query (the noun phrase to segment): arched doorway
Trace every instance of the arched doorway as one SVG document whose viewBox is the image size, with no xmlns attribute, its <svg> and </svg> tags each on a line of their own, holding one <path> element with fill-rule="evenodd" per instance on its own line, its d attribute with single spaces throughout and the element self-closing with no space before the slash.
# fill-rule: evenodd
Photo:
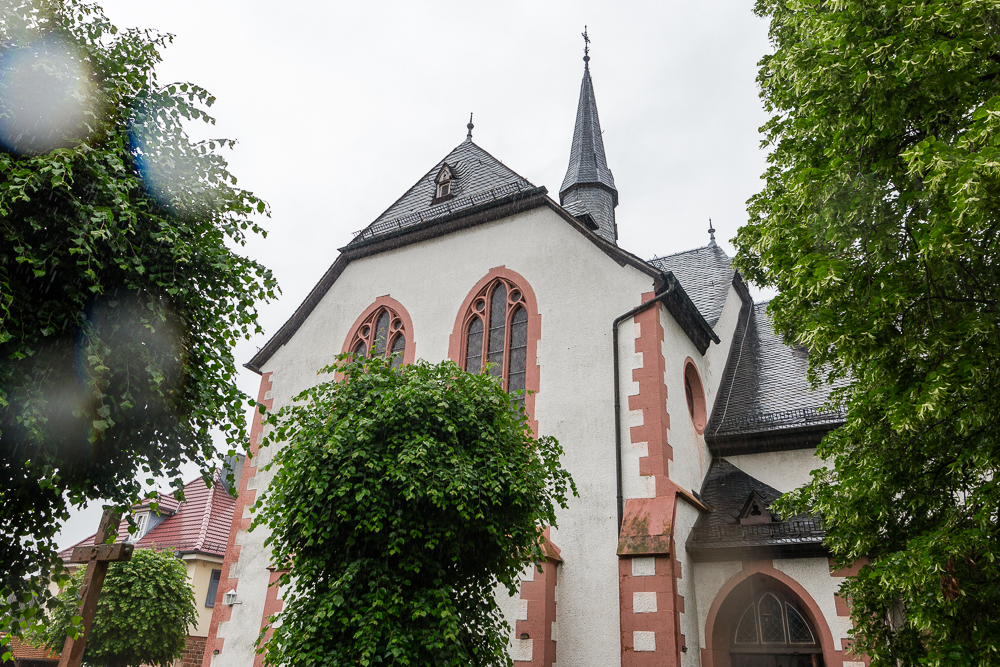
<svg viewBox="0 0 1000 667">
<path fill-rule="evenodd" d="M 823 655 L 823 637 L 814 617 L 814 611 L 787 585 L 777 579 L 759 573 L 747 578 L 730 591 L 718 609 L 711 637 L 713 667 L 827 667 Z"/>
</svg>

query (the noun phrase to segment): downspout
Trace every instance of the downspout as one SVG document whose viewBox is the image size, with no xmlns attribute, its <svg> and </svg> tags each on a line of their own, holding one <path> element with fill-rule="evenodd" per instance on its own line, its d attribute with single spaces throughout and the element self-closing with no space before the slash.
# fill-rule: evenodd
<svg viewBox="0 0 1000 667">
<path fill-rule="evenodd" d="M 617 497 L 618 533 L 620 537 L 622 528 L 624 508 L 622 465 L 622 439 L 620 417 L 621 412 L 618 331 L 620 323 L 646 310 L 656 304 L 661 302 L 673 292 L 675 282 L 672 274 L 666 272 L 665 277 L 666 290 L 655 294 L 652 299 L 616 318 L 612 324 L 613 332 L 614 390 L 614 408 L 616 443 L 616 455 Z"/>
</svg>

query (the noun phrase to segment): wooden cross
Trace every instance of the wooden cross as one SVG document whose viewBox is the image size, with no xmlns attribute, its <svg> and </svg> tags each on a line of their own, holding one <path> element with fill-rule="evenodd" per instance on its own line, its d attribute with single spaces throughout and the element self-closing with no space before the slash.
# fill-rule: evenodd
<svg viewBox="0 0 1000 667">
<path fill-rule="evenodd" d="M 80 592 L 82 599 L 79 615 L 83 618 L 83 631 L 77 639 L 67 636 L 61 653 L 58 667 L 80 667 L 87 639 L 93 623 L 102 586 L 110 563 L 130 560 L 133 550 L 133 545 L 128 543 L 105 544 L 110 537 L 117 534 L 121 515 L 105 509 L 93 546 L 75 547 L 69 562 L 74 563 L 86 563 L 86 572 Z"/>
</svg>

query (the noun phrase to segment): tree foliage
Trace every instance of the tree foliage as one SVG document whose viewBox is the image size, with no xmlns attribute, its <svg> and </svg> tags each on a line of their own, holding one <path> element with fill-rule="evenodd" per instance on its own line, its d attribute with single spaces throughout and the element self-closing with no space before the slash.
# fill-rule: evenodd
<svg viewBox="0 0 1000 667">
<path fill-rule="evenodd" d="M 296 403 L 266 418 L 274 428 L 264 443 L 280 448 L 266 468 L 275 472 L 266 496 L 258 504 L 254 527 L 267 525 L 273 562 L 292 566 L 280 579 L 284 608 L 264 649 L 269 663 L 277 665 L 480 665 L 507 664 L 507 629 L 493 597 L 498 584 L 513 592 L 522 569 L 544 559 L 542 529 L 556 523 L 556 505 L 566 507 L 567 493 L 576 488 L 559 461 L 562 449 L 553 437 L 533 438 L 524 412 L 489 374 L 472 375 L 450 362 L 433 365 L 423 362 L 393 370 L 388 360 L 374 359 L 363 362 L 342 360 L 336 369 L 344 380 L 321 383 L 297 396 Z"/>
<path fill-rule="evenodd" d="M 267 211 L 265 203 L 238 186 L 216 149 L 232 141 L 192 141 L 185 132 L 185 122 L 215 122 L 205 111 L 215 101 L 203 88 L 190 84 L 160 85 L 154 69 L 171 37 L 146 30 L 118 31 L 96 6 L 73 0 L 11 0 L 0 5 L 0 333 L 0 619 L 10 619 L 10 604 L 29 617 L 38 609 L 28 601 L 46 595 L 47 574 L 59 564 L 52 538 L 72 505 L 100 497 L 127 508 L 141 493 L 137 475 L 167 475 L 180 493 L 179 464 L 193 460 L 207 475 L 220 455 L 213 447 L 209 429 L 220 427 L 233 447 L 246 443 L 245 398 L 236 387 L 232 350 L 237 339 L 259 331 L 255 302 L 273 297 L 277 285 L 267 268 L 234 252 L 249 234 L 264 234 L 253 217 Z M 57 124 L 45 115 L 51 109 L 69 109 Z"/>
<path fill-rule="evenodd" d="M 105 578 L 92 628 L 85 647 L 84 664 L 94 667 L 125 667 L 137 665 L 168 666 L 181 657 L 189 631 L 198 620 L 194 594 L 183 563 L 170 551 L 138 549 L 129 561 L 112 563 Z M 49 620 L 35 640 L 60 652 L 67 634 L 77 634 L 79 620 L 78 613 L 80 602 L 78 593 L 86 567 L 80 567 L 74 575 L 69 586 L 57 598 Z"/>
<path fill-rule="evenodd" d="M 1000 252 L 1000 3 L 993 1 L 886 2 L 757 0 L 756 13 L 769 19 L 774 53 L 761 59 L 758 83 L 771 119 L 763 128 L 771 151 L 764 190 L 750 200 L 751 222 L 737 235 L 737 265 L 752 280 L 779 290 L 770 307 L 776 326 L 786 337 L 809 346 L 814 379 L 845 378 L 849 386 L 838 396 L 847 407 L 846 425 L 827 437 L 817 453 L 833 464 L 787 502 L 786 509 L 822 513 L 830 547 L 841 562 L 871 559 L 846 585 L 859 649 L 872 655 L 874 665 L 990 665 L 1000 663 L 1000 529 Z"/>
</svg>

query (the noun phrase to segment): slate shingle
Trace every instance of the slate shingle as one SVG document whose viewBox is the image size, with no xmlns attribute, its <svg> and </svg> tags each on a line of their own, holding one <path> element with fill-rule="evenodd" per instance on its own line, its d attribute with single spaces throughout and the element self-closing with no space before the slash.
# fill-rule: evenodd
<svg viewBox="0 0 1000 667">
<path fill-rule="evenodd" d="M 447 216 L 457 211 L 470 208 L 520 192 L 535 189 L 534 185 L 507 167 L 472 141 L 467 140 L 460 144 L 430 170 L 413 186 L 366 228 L 357 233 L 347 247 L 418 224 Z M 436 194 L 435 178 L 445 163 L 453 170 L 452 198 L 437 204 L 432 204 Z"/>
<path fill-rule="evenodd" d="M 695 525 L 686 548 L 699 557 L 710 557 L 714 551 L 725 559 L 742 550 L 760 548 L 772 550 L 806 550 L 810 553 L 823 553 L 822 541 L 824 534 L 820 523 L 816 518 L 803 515 L 796 516 L 784 521 L 772 513 L 772 523 L 743 525 L 739 524 L 739 516 L 754 491 L 765 502 L 769 510 L 774 501 L 781 496 L 780 492 L 743 471 L 724 458 L 717 457 L 711 465 L 704 481 L 701 493 L 702 500 L 714 511 L 701 515 Z"/>
<path fill-rule="evenodd" d="M 711 245 L 649 260 L 649 264 L 662 271 L 669 271 L 673 273 L 709 325 L 714 327 L 721 316 L 735 273 L 729 257 L 722 248 Z"/>
<path fill-rule="evenodd" d="M 807 378 L 808 354 L 804 348 L 789 345 L 775 332 L 767 310 L 767 302 L 752 305 L 736 327 L 733 344 L 710 421 L 706 429 L 706 436 L 711 439 L 734 434 L 748 434 L 814 426 L 827 429 L 843 422 L 843 412 L 822 410 L 832 390 L 828 385 L 812 390 Z"/>
<path fill-rule="evenodd" d="M 560 189 L 560 204 L 574 215 L 580 217 L 587 215 L 597 224 L 597 234 L 614 244 L 618 238 L 614 210 L 618 203 L 618 194 L 611 171 L 607 164 L 595 95 L 588 64 L 584 71 L 568 167 Z"/>
</svg>

